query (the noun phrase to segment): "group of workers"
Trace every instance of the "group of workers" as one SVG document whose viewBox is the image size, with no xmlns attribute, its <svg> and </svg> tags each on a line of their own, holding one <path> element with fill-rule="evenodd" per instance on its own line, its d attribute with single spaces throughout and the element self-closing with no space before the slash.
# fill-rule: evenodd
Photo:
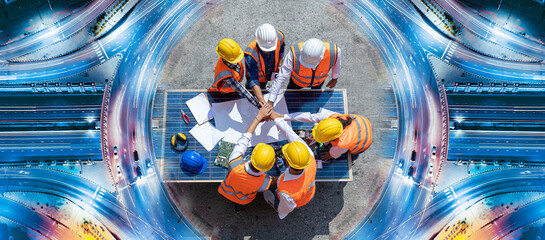
<svg viewBox="0 0 545 240">
<path fill-rule="evenodd" d="M 219 187 L 218 192 L 229 200 L 235 203 L 235 212 L 240 212 L 248 204 L 254 200 L 258 192 L 262 192 L 265 199 L 278 213 L 281 220 L 296 208 L 302 207 L 313 199 L 315 192 L 315 180 L 317 165 L 314 153 L 303 139 L 297 135 L 286 121 L 300 121 L 318 124 L 312 130 L 312 137 L 319 143 L 329 142 L 332 146 L 327 153 L 319 157 L 323 160 L 335 159 L 348 151 L 353 154 L 361 153 L 371 145 L 372 139 L 371 126 L 368 120 L 362 116 L 353 114 L 321 113 L 312 114 L 307 112 L 303 113 L 281 114 L 274 111 L 272 106 L 286 79 L 291 77 L 287 89 L 299 89 L 307 87 L 314 89 L 321 89 L 331 69 L 333 78 L 326 85 L 331 88 L 335 87 L 340 69 L 340 50 L 336 45 L 313 38 L 292 46 L 288 55 L 284 59 L 284 34 L 269 24 L 263 24 L 257 28 L 255 35 L 256 39 L 243 52 L 238 44 L 230 39 L 222 39 L 215 50 L 219 56 L 215 71 L 214 85 L 207 90 L 225 93 L 237 93 L 246 98 L 260 110 L 244 133 L 237 142 L 230 156 L 228 174 Z M 282 153 L 288 168 L 279 177 L 267 176 L 266 172 L 272 168 L 276 161 L 275 151 L 272 146 L 264 143 L 257 144 L 248 160 L 244 155 L 250 144 L 252 135 L 260 122 L 273 120 L 280 131 L 284 134 L 289 143 L 282 147 Z M 273 82 L 266 101 L 262 94 L 262 90 L 271 79 Z M 245 88 L 241 83 L 245 74 L 247 81 Z M 253 89 L 254 96 L 247 89 Z"/>
</svg>

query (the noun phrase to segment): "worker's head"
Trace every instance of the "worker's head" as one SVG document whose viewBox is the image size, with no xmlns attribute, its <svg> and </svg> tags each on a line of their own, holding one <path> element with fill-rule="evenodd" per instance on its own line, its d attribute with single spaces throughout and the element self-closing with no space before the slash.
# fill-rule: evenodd
<svg viewBox="0 0 545 240">
<path fill-rule="evenodd" d="M 300 63 L 305 67 L 309 68 L 313 68 L 317 67 L 317 66 L 323 58 L 325 53 L 325 47 L 324 43 L 320 40 L 315 38 L 311 38 L 303 43 L 303 45 L 301 51 Z"/>
<path fill-rule="evenodd" d="M 268 52 L 276 50 L 277 46 L 277 39 L 278 39 L 275 28 L 270 24 L 266 23 L 257 28 L 255 34 L 257 44 L 262 51 Z"/>
<path fill-rule="evenodd" d="M 231 39 L 226 38 L 221 40 L 218 44 L 216 48 L 216 52 L 219 56 L 225 60 L 230 63 L 235 64 L 241 61 L 244 55 L 243 51 L 240 47 L 235 41 Z"/>
<path fill-rule="evenodd" d="M 252 153 L 251 158 L 251 163 L 254 168 L 262 172 L 265 172 L 271 169 L 275 161 L 275 153 L 274 149 L 270 145 L 262 143 L 258 143 L 255 147 Z"/>
<path fill-rule="evenodd" d="M 298 170 L 304 169 L 309 165 L 311 160 L 309 151 L 306 145 L 300 141 L 296 141 L 287 144 L 282 147 L 282 152 L 287 162 L 291 168 Z"/>
<path fill-rule="evenodd" d="M 343 126 L 340 120 L 336 118 L 326 118 L 318 123 L 313 129 L 312 132 L 313 136 L 316 141 L 316 142 L 321 143 L 328 142 L 337 139 L 342 134 L 343 130 Z"/>
</svg>

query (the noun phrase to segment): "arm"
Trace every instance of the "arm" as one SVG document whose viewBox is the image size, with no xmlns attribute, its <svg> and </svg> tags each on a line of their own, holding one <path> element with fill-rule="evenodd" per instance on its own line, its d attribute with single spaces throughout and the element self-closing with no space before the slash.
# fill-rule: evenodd
<svg viewBox="0 0 545 240">
<path fill-rule="evenodd" d="M 253 85 L 252 89 L 256 98 L 258 99 L 259 103 L 261 103 L 262 106 L 266 102 L 263 96 L 261 88 L 259 84 L 256 85 Z"/>
<path fill-rule="evenodd" d="M 309 147 L 293 130 L 287 123 L 283 118 L 284 117 L 281 117 L 285 115 L 274 112 L 271 115 L 271 120 L 272 118 L 275 122 L 280 132 L 282 132 L 288 140 L 290 142 L 299 141 L 305 144 L 305 145 L 309 151 L 310 155 L 314 156 L 313 152 Z"/>
<path fill-rule="evenodd" d="M 251 93 L 232 77 L 230 77 L 223 80 L 223 81 L 236 91 L 241 97 L 245 97 L 251 104 L 255 106 L 259 109 L 261 106 L 259 102 L 256 97 L 251 94 Z"/>
<path fill-rule="evenodd" d="M 286 80 L 290 76 L 293 69 L 293 59 L 291 51 L 290 51 L 286 57 L 285 56 L 284 61 L 280 69 L 278 74 L 269 91 L 269 94 L 268 101 L 270 105 L 273 105 L 276 100 L 277 97 L 281 87 L 283 86 Z"/>
<path fill-rule="evenodd" d="M 238 157 L 243 156 L 250 144 L 251 137 L 255 130 L 258 124 L 265 118 L 269 116 L 272 112 L 272 107 L 268 105 L 260 109 L 257 115 L 249 126 L 244 134 L 240 137 L 231 154 L 229 158 L 230 162 Z"/>
<path fill-rule="evenodd" d="M 329 151 L 321 156 L 321 159 L 326 161 L 332 159 L 336 159 L 338 158 L 347 151 L 349 150 L 347 149 L 345 149 L 334 146 L 332 146 Z"/>
<path fill-rule="evenodd" d="M 254 94 L 260 103 L 264 103 L 265 101 L 260 87 L 259 80 L 259 72 L 258 68 L 257 63 L 253 58 L 253 57 L 247 54 L 245 54 L 246 78 L 247 82 L 247 86 L 252 89 Z"/>
<path fill-rule="evenodd" d="M 283 115 L 285 121 L 297 121 L 311 123 L 317 123 L 324 119 L 325 119 L 331 116 L 331 112 L 324 112 L 312 114 L 308 112 L 298 112 L 294 113 L 288 114 Z"/>
<path fill-rule="evenodd" d="M 337 80 L 338 79 L 341 66 L 341 51 L 340 47 L 337 47 L 337 60 L 335 64 L 332 68 L 332 73 L 331 75 L 332 79 L 330 81 L 326 86 L 332 88 L 336 86 Z"/>
</svg>

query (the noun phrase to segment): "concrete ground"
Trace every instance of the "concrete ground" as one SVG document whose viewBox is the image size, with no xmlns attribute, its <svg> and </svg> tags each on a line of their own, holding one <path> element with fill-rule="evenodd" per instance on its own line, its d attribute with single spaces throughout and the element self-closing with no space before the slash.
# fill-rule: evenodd
<svg viewBox="0 0 545 240">
<path fill-rule="evenodd" d="M 349 112 L 360 114 L 367 117 L 373 125 L 374 142 L 370 149 L 358 156 L 353 165 L 354 180 L 350 182 L 332 183 L 316 183 L 317 190 L 313 201 L 301 208 L 294 210 L 285 220 L 280 220 L 275 212 L 263 199 L 261 194 L 240 214 L 234 214 L 234 205 L 217 193 L 218 183 L 167 183 L 169 191 L 186 218 L 202 233 L 211 238 L 232 239 L 339 239 L 351 231 L 367 214 L 380 194 L 392 165 L 392 160 L 381 158 L 378 150 L 385 140 L 378 135 L 379 128 L 390 128 L 384 120 L 383 107 L 385 100 L 382 89 L 390 84 L 387 78 L 386 69 L 376 50 L 354 24 L 347 19 L 325 0 L 274 1 L 262 0 L 225 1 L 204 17 L 186 34 L 172 53 L 162 73 L 161 88 L 172 89 L 205 89 L 212 84 L 214 76 L 214 66 L 217 60 L 215 47 L 221 38 L 231 38 L 238 42 L 243 48 L 254 39 L 255 28 L 264 23 L 270 23 L 285 33 L 287 46 L 315 37 L 337 44 L 342 50 L 342 68 L 337 87 L 347 89 Z"/>
</svg>

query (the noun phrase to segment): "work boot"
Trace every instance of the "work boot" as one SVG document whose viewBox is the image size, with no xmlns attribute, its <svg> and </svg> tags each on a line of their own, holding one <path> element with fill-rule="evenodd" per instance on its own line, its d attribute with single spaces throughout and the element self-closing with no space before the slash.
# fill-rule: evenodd
<svg viewBox="0 0 545 240">
<path fill-rule="evenodd" d="M 246 207 L 246 205 L 236 204 L 235 202 L 235 213 L 237 213 L 237 214 L 242 212 Z"/>
<path fill-rule="evenodd" d="M 276 211 L 276 209 L 274 205 L 276 197 L 275 196 L 273 192 L 269 190 L 268 190 L 264 192 L 263 191 L 263 195 L 266 202 Z"/>
</svg>

